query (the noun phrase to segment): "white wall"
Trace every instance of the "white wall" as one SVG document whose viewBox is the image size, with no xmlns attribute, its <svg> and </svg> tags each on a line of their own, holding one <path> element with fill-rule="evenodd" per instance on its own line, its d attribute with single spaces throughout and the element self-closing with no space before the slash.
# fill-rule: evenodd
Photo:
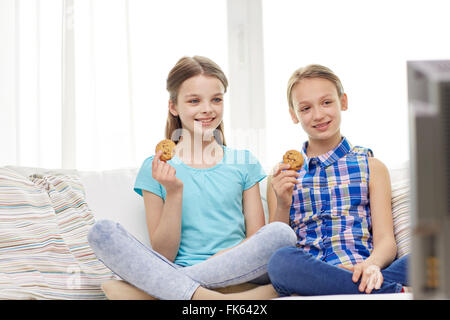
<svg viewBox="0 0 450 320">
<path fill-rule="evenodd" d="M 311 63 L 318 63 L 328 66 L 340 77 L 349 99 L 349 110 L 343 113 L 342 132 L 353 144 L 371 148 L 375 156 L 391 167 L 393 167 L 409 159 L 409 140 L 406 65 L 406 60 L 427 59 L 450 59 L 450 43 L 449 39 L 450 21 L 448 17 L 450 2 L 441 0 L 420 1 L 402 0 L 390 1 L 386 0 L 368 1 L 349 0 L 337 1 L 329 0 L 311 1 L 286 0 L 282 1 L 263 0 L 266 90 L 268 153 L 268 162 L 275 163 L 288 148 L 299 148 L 307 138 L 300 126 L 293 126 L 289 115 L 286 94 L 287 81 L 295 69 Z"/>
</svg>

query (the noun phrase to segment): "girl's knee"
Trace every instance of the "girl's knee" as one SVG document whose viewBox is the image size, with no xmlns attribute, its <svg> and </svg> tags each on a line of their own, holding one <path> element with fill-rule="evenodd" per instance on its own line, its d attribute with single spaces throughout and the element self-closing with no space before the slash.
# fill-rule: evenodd
<svg viewBox="0 0 450 320">
<path fill-rule="evenodd" d="M 91 247 L 96 248 L 99 244 L 109 240 L 112 234 L 113 234 L 117 227 L 117 223 L 114 222 L 109 220 L 99 220 L 91 227 L 88 233 L 88 243 L 89 243 Z"/>
<path fill-rule="evenodd" d="M 293 230 L 288 224 L 281 222 L 276 221 L 269 224 L 265 226 L 269 239 L 272 241 L 276 240 L 278 242 L 277 247 L 295 246 L 297 240 L 297 236 Z"/>
<path fill-rule="evenodd" d="M 267 266 L 269 275 L 272 281 L 273 277 L 279 277 L 283 278 L 287 275 L 292 276 L 293 274 L 296 276 L 301 276 L 305 275 L 310 268 L 311 263 L 314 263 L 315 259 L 310 255 L 299 248 L 295 246 L 289 246 L 278 249 L 270 258 Z"/>
<path fill-rule="evenodd" d="M 279 283 L 284 281 L 288 277 L 292 277 L 292 270 L 291 270 L 293 262 L 291 258 L 293 252 L 297 250 L 297 247 L 285 247 L 281 248 L 274 252 L 274 253 L 270 258 L 268 262 L 267 269 L 268 274 L 271 281 Z"/>
<path fill-rule="evenodd" d="M 283 269 L 287 267 L 292 263 L 290 258 L 291 254 L 292 251 L 296 249 L 295 247 L 283 247 L 274 252 L 270 258 L 268 262 L 268 271 L 277 271 L 281 269 Z"/>
</svg>

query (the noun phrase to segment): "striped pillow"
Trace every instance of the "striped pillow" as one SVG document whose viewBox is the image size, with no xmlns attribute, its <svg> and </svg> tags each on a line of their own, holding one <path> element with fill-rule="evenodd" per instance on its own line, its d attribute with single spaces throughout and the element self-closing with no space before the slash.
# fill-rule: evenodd
<svg viewBox="0 0 450 320">
<path fill-rule="evenodd" d="M 409 180 L 405 179 L 392 184 L 392 210 L 394 226 L 394 233 L 397 245 L 397 257 L 399 258 L 409 253 L 410 253 L 411 232 L 410 227 L 410 206 L 409 195 L 410 189 L 409 184 Z"/>
<path fill-rule="evenodd" d="M 65 175 L 52 175 L 32 176 L 29 180 L 8 168 L 0 168 L 0 299 L 106 299 L 100 287 L 101 282 L 114 278 L 113 273 L 101 263 L 90 248 L 87 241 L 87 234 L 90 227 L 95 221 L 84 199 L 84 192 L 78 177 Z"/>
</svg>

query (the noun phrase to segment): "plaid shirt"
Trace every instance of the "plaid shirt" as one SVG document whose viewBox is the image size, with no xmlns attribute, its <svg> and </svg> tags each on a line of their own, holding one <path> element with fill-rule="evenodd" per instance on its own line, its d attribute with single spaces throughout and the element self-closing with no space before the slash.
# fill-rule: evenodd
<svg viewBox="0 0 450 320">
<path fill-rule="evenodd" d="M 295 186 L 293 197 L 293 203 L 290 210 L 290 224 L 297 235 L 297 246 L 304 249 L 315 257 L 333 265 L 343 264 L 352 265 L 361 262 L 369 256 L 373 247 L 372 240 L 369 195 L 369 177 L 368 158 L 373 156 L 372 150 L 360 147 L 352 147 L 345 137 L 335 149 L 317 157 L 307 158 L 306 153 L 307 141 L 303 147 L 302 152 L 305 162 L 299 173 L 301 183 Z"/>
</svg>

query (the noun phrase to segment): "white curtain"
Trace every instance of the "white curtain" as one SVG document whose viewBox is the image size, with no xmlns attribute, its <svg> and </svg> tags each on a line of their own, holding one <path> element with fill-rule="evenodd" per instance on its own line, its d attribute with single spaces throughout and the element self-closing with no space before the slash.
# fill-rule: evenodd
<svg viewBox="0 0 450 320">
<path fill-rule="evenodd" d="M 61 99 L 61 14 L 62 10 L 61 1 L 48 1 L 44 0 L 22 1 L 0 0 L 0 140 L 0 163 L 12 165 L 19 164 L 33 166 L 44 164 L 50 167 L 61 167 L 60 119 Z"/>
<path fill-rule="evenodd" d="M 139 166 L 144 159 L 153 153 L 155 144 L 164 137 L 164 129 L 167 112 L 168 94 L 165 88 L 165 82 L 170 69 L 178 59 L 185 55 L 204 55 L 214 60 L 226 71 L 227 61 L 226 5 L 224 1 L 195 0 L 191 1 L 173 0 L 169 1 L 123 0 L 92 0 L 90 1 L 75 1 L 74 14 L 76 79 L 75 84 L 76 90 L 77 130 L 77 166 L 83 168 L 114 168 L 126 166 Z"/>
<path fill-rule="evenodd" d="M 143 160 L 153 153 L 155 144 L 163 138 L 167 109 L 168 95 L 164 86 L 168 72 L 178 59 L 185 55 L 203 55 L 215 60 L 227 73 L 228 67 L 227 34 L 227 10 L 225 1 L 193 0 L 148 1 L 140 0 L 0 0 L 1 87 L 0 106 L 1 164 L 56 168 L 67 166 L 90 170 L 140 166 Z M 64 155 L 74 159 L 65 162 Z"/>
</svg>

